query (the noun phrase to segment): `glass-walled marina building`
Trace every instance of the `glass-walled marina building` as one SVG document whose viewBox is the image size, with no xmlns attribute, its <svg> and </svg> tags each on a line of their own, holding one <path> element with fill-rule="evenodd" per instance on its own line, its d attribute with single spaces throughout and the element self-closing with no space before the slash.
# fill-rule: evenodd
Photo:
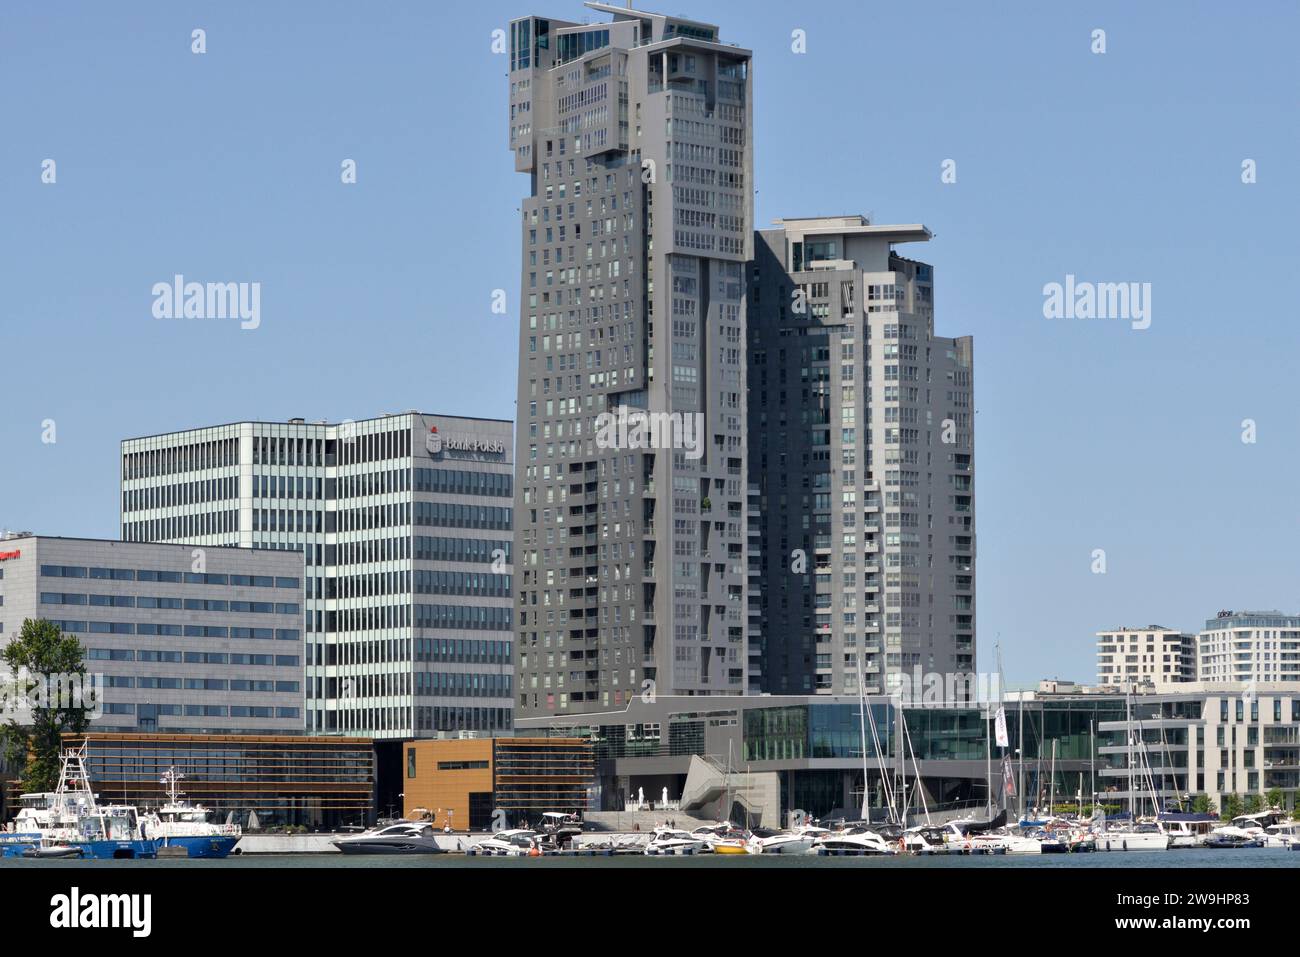
<svg viewBox="0 0 1300 957">
<path fill-rule="evenodd" d="M 1300 789 L 1300 697 L 1280 685 L 1258 686 L 1252 705 L 1244 696 L 1245 687 L 1190 686 L 1182 692 L 1154 695 L 1015 693 L 1004 700 L 1007 747 L 997 747 L 995 714 L 999 705 L 898 707 L 893 699 L 871 697 L 864 715 L 855 696 L 749 696 L 703 700 L 681 697 L 635 700 L 627 709 L 573 722 L 521 720 L 521 732 L 591 740 L 602 809 L 619 811 L 640 794 L 667 795 L 677 808 L 699 791 L 689 781 L 706 764 L 730 780 L 745 779 L 762 807 L 764 822 L 785 821 L 786 813 L 800 809 L 816 816 L 862 807 L 866 743 L 865 791 L 874 815 L 884 815 L 886 783 L 904 782 L 912 812 L 984 814 L 990 805 L 1018 813 L 1036 808 L 1105 805 L 1112 813 L 1138 807 L 1186 805 L 1203 794 L 1220 806 L 1226 794 L 1262 794 L 1280 788 L 1289 806 Z"/>
<path fill-rule="evenodd" d="M 323 829 L 369 824 L 375 817 L 375 756 L 370 739 L 327 736 L 121 734 L 93 732 L 83 735 L 64 735 L 65 749 L 86 746 L 86 768 L 100 801 L 158 808 L 167 798 L 162 776 L 172 768 L 182 776 L 178 786 L 188 800 L 212 810 L 214 823 L 229 821 L 247 829 L 289 826 Z"/>
</svg>

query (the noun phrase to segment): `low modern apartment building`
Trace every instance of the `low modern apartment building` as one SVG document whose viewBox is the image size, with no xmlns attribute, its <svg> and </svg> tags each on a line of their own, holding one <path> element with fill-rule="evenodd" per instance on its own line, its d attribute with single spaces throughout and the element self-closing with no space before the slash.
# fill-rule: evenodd
<svg viewBox="0 0 1300 957">
<path fill-rule="evenodd" d="M 1279 611 L 1222 611 L 1215 618 L 1207 620 L 1205 627 L 1197 636 L 1198 678 L 1203 682 L 1269 682 L 1300 683 L 1300 616 L 1288 615 Z"/>
<path fill-rule="evenodd" d="M 852 215 L 778 220 L 774 228 L 756 233 L 754 261 L 749 266 L 748 401 L 749 479 L 760 491 L 762 690 L 775 694 L 852 694 L 861 677 L 868 693 L 892 693 L 915 668 L 927 673 L 971 673 L 975 659 L 975 569 L 973 387 L 972 338 L 935 335 L 933 268 L 895 252 L 899 244 L 929 241 L 931 234 L 923 225 L 880 225 Z"/>
<path fill-rule="evenodd" d="M 1145 628 L 1127 627 L 1097 632 L 1097 684 L 1102 687 L 1133 690 L 1142 687 L 1157 689 L 1196 680 L 1196 639 L 1193 635 L 1159 625 L 1150 625 Z"/>
<path fill-rule="evenodd" d="M 1220 808 L 1226 795 L 1264 795 L 1277 788 L 1286 794 L 1286 806 L 1294 806 L 1300 785 L 1300 697 L 1294 683 L 1202 681 L 1131 698 L 1126 716 L 1098 723 L 1099 787 L 1106 802 L 1128 805 L 1131 798 L 1150 810 L 1153 792 L 1158 803 L 1175 802 L 1189 795 L 1207 794 Z"/>
<path fill-rule="evenodd" d="M 513 427 L 510 421 L 409 412 L 340 423 L 244 422 L 126 440 L 121 445 L 121 525 L 124 540 L 237 546 L 255 552 L 292 553 L 305 572 L 304 613 L 306 720 L 308 733 L 345 733 L 389 741 L 467 730 L 486 731 L 511 728 L 514 685 L 512 617 Z"/>
<path fill-rule="evenodd" d="M 86 671 L 102 679 L 101 715 L 91 722 L 94 730 L 184 733 L 302 734 L 304 727 L 303 558 L 296 552 L 253 551 L 226 547 L 128 543 L 119 541 L 33 536 L 0 540 L 0 645 L 16 638 L 25 619 L 48 619 L 86 646 Z"/>
</svg>

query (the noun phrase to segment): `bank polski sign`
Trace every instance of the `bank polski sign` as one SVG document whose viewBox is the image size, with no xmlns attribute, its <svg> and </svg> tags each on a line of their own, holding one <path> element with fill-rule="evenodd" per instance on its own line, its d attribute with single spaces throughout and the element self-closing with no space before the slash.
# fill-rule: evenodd
<svg viewBox="0 0 1300 957">
<path fill-rule="evenodd" d="M 437 426 L 432 426 L 426 437 L 426 448 L 431 456 L 438 456 L 445 451 L 492 454 L 505 454 L 505 443 L 501 440 L 487 439 L 472 435 L 468 436 L 446 435 L 440 433 Z"/>
</svg>

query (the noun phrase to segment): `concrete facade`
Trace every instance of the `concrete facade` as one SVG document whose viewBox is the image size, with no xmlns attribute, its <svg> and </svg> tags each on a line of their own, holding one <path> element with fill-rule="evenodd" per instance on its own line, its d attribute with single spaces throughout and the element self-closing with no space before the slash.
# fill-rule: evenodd
<svg viewBox="0 0 1300 957">
<path fill-rule="evenodd" d="M 855 693 L 860 654 L 868 693 L 893 693 L 916 667 L 927 673 L 959 674 L 973 672 L 975 659 L 975 589 L 973 347 L 970 337 L 946 338 L 935 335 L 932 267 L 897 255 L 895 245 L 929 240 L 930 232 L 920 225 L 872 225 L 861 215 L 777 220 L 776 228 L 758 232 L 749 280 L 750 480 L 760 489 L 763 644 L 761 689 L 776 694 Z"/>
<path fill-rule="evenodd" d="M 6 644 L 18 635 L 24 619 L 48 618 L 86 646 L 86 671 L 103 676 L 103 714 L 91 723 L 96 731 L 287 734 L 303 732 L 303 560 L 301 554 L 206 546 L 198 547 L 35 536 L 0 541 L 0 634 Z"/>
<path fill-rule="evenodd" d="M 571 714 L 618 707 L 647 688 L 698 697 L 746 690 L 748 612 L 744 267 L 752 252 L 752 88 L 749 51 L 719 41 L 717 26 L 600 3 L 587 5 L 612 21 L 587 25 L 532 16 L 511 22 L 510 147 L 531 188 L 523 203 L 516 505 L 520 567 L 516 611 L 519 715 Z M 695 443 L 603 441 L 597 431 L 601 415 L 628 409 L 700 424 Z"/>
<path fill-rule="evenodd" d="M 1150 808 L 1152 781 L 1161 800 L 1175 800 L 1186 795 L 1206 794 L 1221 808 L 1227 794 L 1262 796 L 1277 788 L 1288 795 L 1286 803 L 1293 806 L 1300 783 L 1300 697 L 1294 684 L 1203 681 L 1133 698 L 1126 720 L 1098 723 L 1098 733 L 1113 739 L 1097 749 L 1104 760 L 1099 779 L 1110 792 L 1107 799 L 1128 803 L 1131 797 Z M 1129 766 L 1135 768 L 1132 780 L 1129 776 Z"/>
</svg>

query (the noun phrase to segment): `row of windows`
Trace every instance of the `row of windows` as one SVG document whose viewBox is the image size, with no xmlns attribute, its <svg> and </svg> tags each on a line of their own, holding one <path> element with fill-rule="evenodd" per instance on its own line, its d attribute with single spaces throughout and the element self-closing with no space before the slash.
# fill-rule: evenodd
<svg viewBox="0 0 1300 957">
<path fill-rule="evenodd" d="M 104 680 L 105 687 L 135 689 L 226 691 L 261 693 L 296 693 L 300 691 L 300 682 L 240 679 L 192 678 L 154 676 L 106 676 Z"/>
<path fill-rule="evenodd" d="M 415 502 L 415 524 L 422 526 L 435 526 L 510 530 L 512 526 L 512 508 L 496 506 L 475 506 L 441 502 Z"/>
<path fill-rule="evenodd" d="M 477 595 L 493 597 L 511 597 L 511 575 L 496 575 L 471 572 L 433 570 L 427 571 L 416 570 L 414 577 L 416 593 L 429 594 Z"/>
<path fill-rule="evenodd" d="M 421 628 L 512 631 L 512 609 L 505 607 L 486 607 L 431 605 L 416 604 L 415 608 L 416 626 Z"/>
<path fill-rule="evenodd" d="M 1273 722 L 1279 722 L 1283 721 L 1284 698 L 1273 698 Z M 1239 722 L 1247 720 L 1245 716 L 1246 702 L 1244 698 L 1238 698 L 1235 702 L 1235 719 Z M 1300 699 L 1285 699 L 1290 701 L 1290 721 L 1295 722 L 1300 722 Z M 1230 703 L 1228 698 L 1220 698 L 1220 722 L 1229 722 L 1229 713 Z M 1259 721 L 1259 702 L 1257 698 L 1251 698 L 1249 706 L 1250 714 L 1249 721 L 1254 722 Z"/>
<path fill-rule="evenodd" d="M 475 674 L 428 672 L 416 672 L 414 694 L 418 696 L 449 697 L 513 697 L 512 676 L 507 674 Z"/>
<path fill-rule="evenodd" d="M 154 714 L 194 717 L 232 717 L 298 719 L 302 713 L 298 707 L 284 707 L 274 708 L 263 706 L 219 705 L 186 705 L 182 706 L 178 705 L 158 704 L 149 706 Z M 120 715 L 136 715 L 136 704 L 108 702 L 102 706 L 105 714 Z"/>
<path fill-rule="evenodd" d="M 444 662 L 512 664 L 512 642 L 508 641 L 469 639 L 420 638 L 415 640 L 415 659 Z"/>
<path fill-rule="evenodd" d="M 296 603 L 283 603 L 188 599 L 160 598 L 145 596 L 116 596 L 76 593 L 41 592 L 40 598 L 41 604 L 60 605 L 87 605 L 105 607 L 179 609 L 183 606 L 185 610 L 198 611 L 294 615 L 301 614 L 301 606 Z"/>
<path fill-rule="evenodd" d="M 132 634 L 146 636 L 156 636 L 298 641 L 301 632 L 297 629 L 204 626 L 169 624 L 106 622 L 50 619 L 52 623 L 65 633 Z"/>
<path fill-rule="evenodd" d="M 490 540 L 423 536 L 416 536 L 414 543 L 414 556 L 416 560 L 456 562 L 480 562 L 485 563 L 494 561 L 498 552 L 507 564 L 511 561 L 512 542 L 508 540 Z"/>
<path fill-rule="evenodd" d="M 435 493 L 512 497 L 512 475 L 502 473 L 480 472 L 464 470 L 429 468 L 416 468 L 415 473 L 415 490 Z"/>
<path fill-rule="evenodd" d="M 122 455 L 122 469 L 124 479 L 132 479 L 239 465 L 238 438 L 224 438 L 168 448 L 132 452 Z"/>
<path fill-rule="evenodd" d="M 237 496 L 238 488 L 236 477 L 224 478 L 148 487 L 122 492 L 122 506 L 124 512 L 230 500 Z"/>
<path fill-rule="evenodd" d="M 414 709 L 417 730 L 487 730 L 513 728 L 513 714 L 510 708 L 451 707 L 447 706 L 419 706 Z"/>
<path fill-rule="evenodd" d="M 44 577 L 56 577 L 101 580 L 196 584 L 251 587 L 271 587 L 296 589 L 300 587 L 300 579 L 296 577 L 236 575 L 208 573 L 185 573 L 174 571 L 142 570 L 123 568 L 104 568 L 77 566 L 40 565 L 40 575 Z"/>
<path fill-rule="evenodd" d="M 235 533 L 240 530 L 238 509 L 206 512 L 150 521 L 123 522 L 123 539 L 132 542 L 163 542 L 192 537 Z M 239 544 L 233 541 L 222 541 L 222 545 L 233 546 Z"/>
<path fill-rule="evenodd" d="M 259 655 L 239 653 L 213 653 L 173 651 L 89 648 L 86 655 L 87 661 L 112 661 L 127 662 L 132 661 L 219 665 L 298 667 L 301 660 L 297 655 Z"/>
</svg>

